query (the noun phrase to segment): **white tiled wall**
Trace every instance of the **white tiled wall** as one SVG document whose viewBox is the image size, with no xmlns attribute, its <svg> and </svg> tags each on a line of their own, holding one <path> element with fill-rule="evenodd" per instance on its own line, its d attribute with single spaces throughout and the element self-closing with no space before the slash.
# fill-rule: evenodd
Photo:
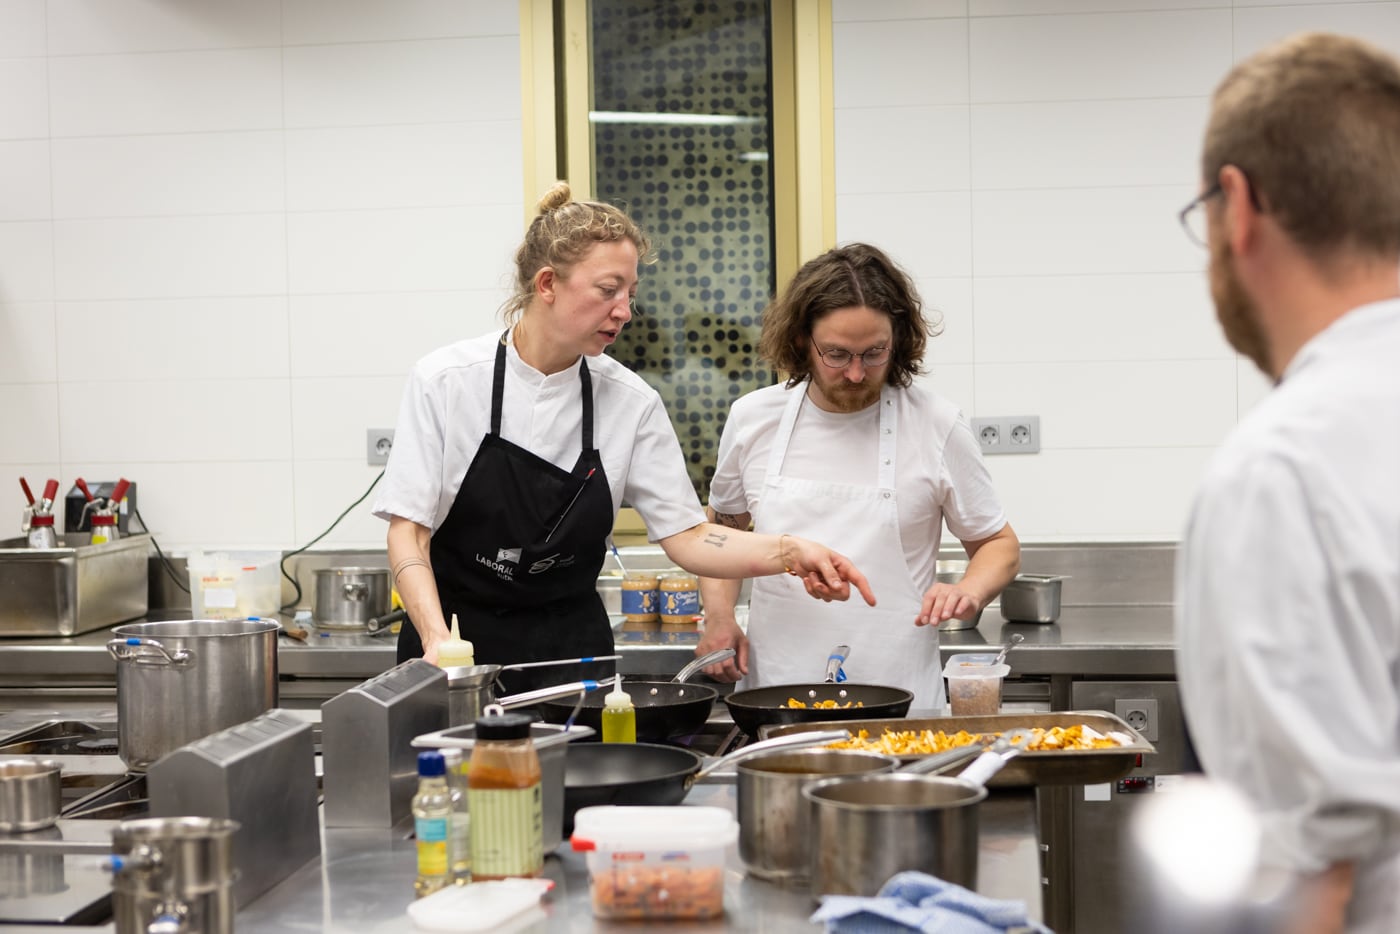
<svg viewBox="0 0 1400 934">
<path fill-rule="evenodd" d="M 199 0 L 0 0 L 0 477 L 0 538 L 18 534 L 22 474 L 37 488 L 46 478 L 138 481 L 140 509 L 164 547 L 295 547 L 313 538 L 364 492 L 378 471 L 365 465 L 364 429 L 393 425 L 404 377 L 414 360 L 436 346 L 483 331 L 494 322 L 523 218 L 518 0 Z M 382 547 L 385 526 L 358 506 L 326 544 Z"/>
<path fill-rule="evenodd" d="M 523 217 L 518 0 L 0 0 L 0 481 L 1 538 L 22 502 L 13 476 L 138 480 L 142 512 L 166 547 L 294 547 L 314 537 L 367 488 L 377 472 L 364 464 L 363 429 L 392 425 L 405 372 L 427 350 L 492 326 Z M 931 382 L 973 415 L 1040 414 L 1044 438 L 1040 456 L 989 460 L 1017 530 L 1029 541 L 1176 539 L 1196 478 L 1214 447 L 1268 386 L 1218 335 L 1203 277 L 1204 256 L 1181 236 L 1174 214 L 1196 191 L 1196 152 L 1211 90 L 1234 59 L 1305 27 L 1353 32 L 1400 52 L 1400 2 L 1311 3 L 1178 0 L 834 0 L 838 238 L 877 241 L 905 263 L 947 328 L 931 349 Z M 360 505 L 325 543 L 377 548 L 385 529 Z"/>
<path fill-rule="evenodd" d="M 1400 55 L 1400 2 L 1284 2 L 1280 0 L 947 0 L 941 2 L 833 0 L 838 241 L 869 240 L 887 249 L 914 274 L 927 304 L 944 312 L 945 333 L 933 342 L 926 380 L 973 416 L 1039 414 L 1043 435 L 1040 455 L 987 459 L 1014 526 L 1026 541 L 1175 540 L 1181 532 L 1197 478 L 1217 444 L 1268 389 L 1267 381 L 1228 347 L 1217 329 L 1204 275 L 1205 253 L 1185 239 L 1175 214 L 1198 190 L 1198 152 L 1211 92 L 1233 62 L 1290 33 L 1320 29 L 1359 35 Z"/>
</svg>

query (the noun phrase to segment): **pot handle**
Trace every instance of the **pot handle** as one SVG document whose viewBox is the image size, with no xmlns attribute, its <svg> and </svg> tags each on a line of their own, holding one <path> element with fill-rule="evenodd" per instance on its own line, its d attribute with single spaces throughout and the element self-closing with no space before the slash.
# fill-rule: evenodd
<svg viewBox="0 0 1400 934">
<path fill-rule="evenodd" d="M 917 774 L 938 774 L 951 769 L 984 752 L 986 748 L 980 745 L 973 744 L 958 747 L 923 757 L 905 765 L 899 766 L 895 771 Z"/>
<path fill-rule="evenodd" d="M 1024 751 L 1022 746 L 1030 741 L 1034 734 L 1028 729 L 1022 728 L 1011 731 L 999 738 L 965 769 L 957 777 L 978 786 L 982 786 L 1010 760 Z"/>
<path fill-rule="evenodd" d="M 122 639 L 112 639 L 107 644 L 108 653 L 118 662 L 129 661 L 136 664 L 157 665 L 168 665 L 174 667 L 185 667 L 193 662 L 194 654 L 190 649 L 182 648 L 172 652 L 156 640 L 133 637 Z"/>
<path fill-rule="evenodd" d="M 342 588 L 345 599 L 354 602 L 361 602 L 365 600 L 368 592 L 368 585 L 361 581 L 352 581 L 344 583 Z"/>
<path fill-rule="evenodd" d="M 849 655 L 851 650 L 849 645 L 838 645 L 830 652 L 826 665 L 824 683 L 837 683 L 846 681 L 847 677 L 842 669 L 842 665 Z"/>
<path fill-rule="evenodd" d="M 722 766 L 726 766 L 758 754 L 778 749 L 807 747 L 851 739 L 851 731 L 844 729 L 798 732 L 789 734 L 751 744 L 717 759 L 700 769 L 694 776 L 694 781 L 699 781 Z"/>
</svg>

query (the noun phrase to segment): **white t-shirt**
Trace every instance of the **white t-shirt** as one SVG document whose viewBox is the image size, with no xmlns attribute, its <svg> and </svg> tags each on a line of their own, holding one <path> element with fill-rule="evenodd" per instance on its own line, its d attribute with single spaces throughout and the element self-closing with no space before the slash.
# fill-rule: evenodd
<svg viewBox="0 0 1400 934">
<path fill-rule="evenodd" d="M 896 483 L 901 541 L 913 580 L 921 586 L 932 585 L 943 522 L 962 541 L 982 540 L 1006 526 L 1006 519 L 969 426 L 952 403 L 917 385 L 895 392 L 897 422 Z M 806 392 L 806 382 L 790 390 L 783 383 L 754 391 L 734 403 L 722 434 L 716 471 L 711 486 L 710 505 L 717 513 L 759 513 L 771 447 L 790 392 Z M 877 483 L 879 405 L 872 405 L 856 413 L 830 413 L 808 400 L 801 407 L 783 467 L 784 475 L 802 479 L 871 486 Z M 859 566 L 861 555 L 849 555 Z M 840 542 L 828 543 L 839 550 Z"/>
<path fill-rule="evenodd" d="M 1263 855 L 1268 864 L 1310 874 L 1338 861 L 1360 861 L 1348 931 L 1400 931 L 1400 370 L 1400 300 L 1355 308 L 1314 338 L 1294 357 L 1278 387 L 1252 411 L 1215 456 L 1198 493 L 1177 573 L 1178 671 L 1189 728 L 1207 774 L 1240 788 L 1261 812 L 1265 836 Z"/>
<path fill-rule="evenodd" d="M 430 353 L 414 366 L 405 389 L 385 477 L 373 507 L 375 516 L 400 516 L 436 531 L 444 522 L 483 437 L 489 432 L 495 354 L 500 332 L 458 342 Z M 625 502 L 638 510 L 653 542 L 704 522 L 704 514 L 686 470 L 679 443 L 657 392 L 612 358 L 602 355 L 587 358 L 594 395 L 594 446 L 598 448 L 609 484 L 615 512 Z M 582 398 L 579 365 L 546 376 L 524 362 L 512 345 L 508 345 L 501 436 L 565 470 L 572 469 L 581 452 Z"/>
</svg>

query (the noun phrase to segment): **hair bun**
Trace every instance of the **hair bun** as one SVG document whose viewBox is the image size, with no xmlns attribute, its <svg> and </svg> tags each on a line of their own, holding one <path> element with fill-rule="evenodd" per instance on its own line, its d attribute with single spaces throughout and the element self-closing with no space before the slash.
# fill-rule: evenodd
<svg viewBox="0 0 1400 934">
<path fill-rule="evenodd" d="M 572 193 L 569 184 L 564 181 L 558 181 L 537 201 L 537 209 L 540 214 L 546 214 L 568 204 L 572 199 Z"/>
</svg>

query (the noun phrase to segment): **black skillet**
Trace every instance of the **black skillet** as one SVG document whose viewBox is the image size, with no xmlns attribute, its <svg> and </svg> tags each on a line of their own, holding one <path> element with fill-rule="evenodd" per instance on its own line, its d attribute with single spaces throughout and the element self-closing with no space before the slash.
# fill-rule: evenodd
<svg viewBox="0 0 1400 934">
<path fill-rule="evenodd" d="M 687 737 L 698 731 L 709 718 L 718 690 L 707 686 L 685 683 L 687 679 L 708 665 L 734 656 L 734 649 L 722 649 L 697 658 L 680 670 L 670 682 L 624 680 L 620 686 L 628 693 L 635 708 L 636 738 L 639 743 L 662 743 L 669 739 Z M 601 715 L 607 692 L 599 691 L 585 697 L 573 721 L 592 728 L 597 736 L 602 736 Z M 574 716 L 576 697 L 543 702 L 537 708 L 545 722 L 566 723 Z"/>
<path fill-rule="evenodd" d="M 828 721 L 857 720 L 871 718 L 901 718 L 907 715 L 913 699 L 913 692 L 892 686 L 820 682 L 822 683 L 779 685 L 733 692 L 724 698 L 734 723 L 748 736 L 757 737 L 761 726 Z M 837 707 L 814 707 L 814 702 L 835 700 Z M 805 708 L 788 706 L 789 698 L 808 704 Z"/>
<path fill-rule="evenodd" d="M 635 708 L 636 738 L 639 743 L 658 743 L 674 737 L 686 737 L 698 731 L 708 719 L 718 692 L 713 688 L 704 685 L 667 682 L 625 681 L 621 685 L 631 698 Z M 608 691 L 600 690 L 585 696 L 574 722 L 592 728 L 598 736 L 602 734 L 601 715 Z M 543 702 L 537 708 L 542 718 L 549 723 L 565 723 L 573 713 L 577 698 L 572 696 L 563 699 Z"/>
</svg>

